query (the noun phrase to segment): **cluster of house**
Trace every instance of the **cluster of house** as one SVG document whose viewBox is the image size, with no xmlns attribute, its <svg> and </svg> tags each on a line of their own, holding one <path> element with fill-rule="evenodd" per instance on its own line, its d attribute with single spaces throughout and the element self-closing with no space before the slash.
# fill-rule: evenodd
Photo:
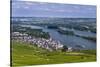
<svg viewBox="0 0 100 67">
<path fill-rule="evenodd" d="M 44 48 L 50 51 L 60 49 L 63 47 L 63 43 L 62 45 L 59 41 L 56 41 L 51 38 L 47 39 L 41 38 L 37 38 L 29 35 L 25 33 L 16 32 L 12 32 L 12 39 L 20 41 L 28 42 L 42 48 Z"/>
</svg>

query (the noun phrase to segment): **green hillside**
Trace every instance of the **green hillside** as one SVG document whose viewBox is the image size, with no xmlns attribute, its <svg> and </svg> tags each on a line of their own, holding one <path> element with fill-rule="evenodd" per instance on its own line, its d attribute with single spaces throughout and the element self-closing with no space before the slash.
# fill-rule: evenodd
<svg viewBox="0 0 100 67">
<path fill-rule="evenodd" d="M 38 48 L 34 45 L 29 44 L 27 43 L 12 41 L 12 65 L 15 66 L 19 66 L 34 65 L 48 64 L 52 64 L 65 63 L 71 63 L 76 62 L 74 63 L 79 62 L 85 62 L 96 61 L 96 52 L 95 50 L 89 51 L 91 50 L 87 50 L 78 52 L 62 52 L 59 50 L 60 51 L 56 51 L 50 52 L 44 49 L 40 48 Z"/>
</svg>

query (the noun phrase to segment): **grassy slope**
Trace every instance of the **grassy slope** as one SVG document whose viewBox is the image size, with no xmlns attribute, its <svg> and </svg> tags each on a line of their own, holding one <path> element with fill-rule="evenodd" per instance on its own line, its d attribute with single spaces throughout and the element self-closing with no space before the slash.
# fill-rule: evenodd
<svg viewBox="0 0 100 67">
<path fill-rule="evenodd" d="M 90 52 L 88 51 L 81 51 L 81 53 L 79 52 L 65 52 L 67 53 L 63 52 L 56 51 L 54 52 L 49 52 L 46 50 L 39 48 L 35 47 L 37 46 L 30 45 L 25 43 L 12 41 L 12 65 L 15 66 L 31 65 L 44 64 L 51 64 L 62 63 L 66 63 L 79 62 L 83 62 L 96 61 L 96 56 L 93 52 L 92 54 L 87 52 Z"/>
</svg>

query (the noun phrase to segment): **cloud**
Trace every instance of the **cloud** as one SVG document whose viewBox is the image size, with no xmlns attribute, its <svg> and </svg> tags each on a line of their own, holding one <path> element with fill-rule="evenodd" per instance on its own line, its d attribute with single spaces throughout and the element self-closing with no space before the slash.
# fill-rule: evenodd
<svg viewBox="0 0 100 67">
<path fill-rule="evenodd" d="M 43 2 L 38 2 L 38 4 L 39 4 L 43 5 L 48 3 Z"/>
<path fill-rule="evenodd" d="M 78 6 L 73 6 L 74 9 L 80 9 L 80 7 Z"/>
<path fill-rule="evenodd" d="M 35 4 L 31 3 L 33 2 L 25 2 L 25 4 L 30 5 L 30 6 Z"/>
<path fill-rule="evenodd" d="M 90 10 L 91 11 L 94 10 L 93 8 L 88 8 L 88 10 Z M 97 10 L 95 9 L 95 10 Z"/>
<path fill-rule="evenodd" d="M 29 7 L 28 6 L 24 6 L 24 9 L 29 9 Z"/>
<path fill-rule="evenodd" d="M 78 10 L 70 9 L 55 9 L 57 10 L 53 10 L 53 12 L 58 12 L 65 13 L 69 13 L 80 12 Z"/>
<path fill-rule="evenodd" d="M 66 12 L 66 10 L 56 10 L 59 12 Z"/>
<path fill-rule="evenodd" d="M 49 8 L 44 8 L 44 10 L 51 11 L 51 9 Z"/>
<path fill-rule="evenodd" d="M 18 9 L 21 7 L 19 5 L 15 7 Z"/>
</svg>

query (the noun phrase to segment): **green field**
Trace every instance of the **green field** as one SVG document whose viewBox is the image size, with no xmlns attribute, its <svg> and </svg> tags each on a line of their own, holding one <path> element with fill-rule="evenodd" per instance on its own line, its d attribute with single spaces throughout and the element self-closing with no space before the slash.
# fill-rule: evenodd
<svg viewBox="0 0 100 67">
<path fill-rule="evenodd" d="M 62 52 L 59 50 L 60 51 L 56 51 L 50 52 L 44 49 L 40 48 L 38 48 L 34 45 L 29 44 L 27 43 L 12 41 L 12 49 L 11 47 L 12 51 L 12 65 L 15 66 L 20 66 L 35 65 L 50 64 L 54 64 L 69 63 L 84 62 L 92 62 L 96 61 L 96 51 L 94 50 L 85 50 L 77 52 Z"/>
</svg>

